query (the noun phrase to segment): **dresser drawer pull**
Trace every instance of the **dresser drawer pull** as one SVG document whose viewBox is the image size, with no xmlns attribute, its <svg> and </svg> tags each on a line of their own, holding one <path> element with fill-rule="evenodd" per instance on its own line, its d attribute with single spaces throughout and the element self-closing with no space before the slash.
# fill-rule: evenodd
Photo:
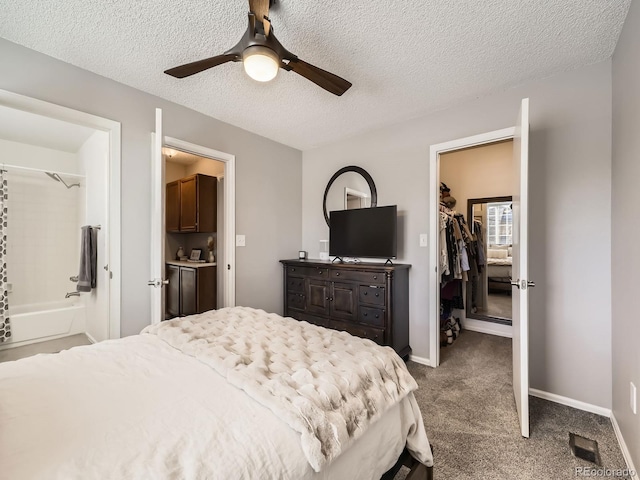
<svg viewBox="0 0 640 480">
<path fill-rule="evenodd" d="M 364 293 L 364 296 L 367 296 L 368 294 L 368 293 L 366 290 Z"/>
<path fill-rule="evenodd" d="M 367 317 L 368 315 L 369 314 L 365 312 L 363 315 L 365 316 L 363 317 Z"/>
<path fill-rule="evenodd" d="M 338 272 L 337 271 L 336 276 L 340 276 L 340 272 Z"/>
<path fill-rule="evenodd" d="M 294 268 L 292 268 L 291 271 L 294 272 L 297 270 Z"/>
<path fill-rule="evenodd" d="M 379 293 L 376 293 L 375 296 L 378 297 L 379 297 Z M 365 292 L 365 294 L 366 294 L 366 293 Z"/>
<path fill-rule="evenodd" d="M 373 279 L 374 277 L 374 280 L 377 280 L 378 276 L 376 275 L 374 275 Z"/>
</svg>

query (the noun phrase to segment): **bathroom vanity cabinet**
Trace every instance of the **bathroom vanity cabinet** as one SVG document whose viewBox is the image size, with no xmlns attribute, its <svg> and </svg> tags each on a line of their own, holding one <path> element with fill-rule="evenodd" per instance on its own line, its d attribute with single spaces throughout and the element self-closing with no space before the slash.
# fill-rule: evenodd
<svg viewBox="0 0 640 480">
<path fill-rule="evenodd" d="M 216 308 L 216 263 L 192 263 L 184 261 L 176 261 L 166 263 L 166 276 L 169 281 L 166 291 L 166 312 L 168 317 L 185 316 L 205 312 Z"/>
</svg>

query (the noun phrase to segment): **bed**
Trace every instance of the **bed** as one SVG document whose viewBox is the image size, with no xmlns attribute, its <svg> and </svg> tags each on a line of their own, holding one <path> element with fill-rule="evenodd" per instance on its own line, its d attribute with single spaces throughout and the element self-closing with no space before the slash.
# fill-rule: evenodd
<svg viewBox="0 0 640 480">
<path fill-rule="evenodd" d="M 413 392 L 414 382 L 391 348 L 376 346 L 373 342 L 258 310 L 236 307 L 166 322 L 146 328 L 141 335 L 0 364 L 0 477 L 15 479 L 236 479 L 271 478 L 305 480 L 328 479 L 376 479 L 405 462 L 420 478 L 431 478 L 432 454 Z M 315 408 L 328 402 L 332 406 L 318 416 Z M 353 399 L 365 390 L 363 405 Z M 336 412 L 347 412 L 343 425 Z M 337 398 L 332 389 L 343 383 Z M 324 384 L 333 375 L 336 385 Z M 397 384 L 389 383 L 395 375 Z"/>
<path fill-rule="evenodd" d="M 511 246 L 490 246 L 487 250 L 487 274 L 489 290 L 511 290 L 512 263 Z"/>
</svg>

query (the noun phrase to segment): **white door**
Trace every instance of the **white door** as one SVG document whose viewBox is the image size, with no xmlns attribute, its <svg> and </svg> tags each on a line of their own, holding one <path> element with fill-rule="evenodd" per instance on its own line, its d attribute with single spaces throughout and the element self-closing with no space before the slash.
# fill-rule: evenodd
<svg viewBox="0 0 640 480">
<path fill-rule="evenodd" d="M 162 152 L 164 141 L 162 122 L 162 110 L 158 108 L 156 112 L 156 122 L 155 131 L 152 135 L 151 184 L 151 235 L 150 248 L 151 254 L 150 263 L 151 267 L 149 285 L 152 290 L 151 295 L 151 324 L 158 323 L 164 319 L 164 286 L 169 283 L 165 278 L 165 250 L 164 246 L 165 214 L 165 164 Z"/>
<path fill-rule="evenodd" d="M 517 410 L 523 437 L 529 437 L 529 403 L 528 399 L 529 385 L 529 352 L 528 297 L 529 287 L 534 286 L 533 282 L 529 282 L 528 271 L 528 160 L 529 138 L 529 98 L 522 100 L 521 108 L 516 124 L 516 130 L 514 136 L 514 167 L 513 216 L 512 280 L 513 386 Z"/>
</svg>

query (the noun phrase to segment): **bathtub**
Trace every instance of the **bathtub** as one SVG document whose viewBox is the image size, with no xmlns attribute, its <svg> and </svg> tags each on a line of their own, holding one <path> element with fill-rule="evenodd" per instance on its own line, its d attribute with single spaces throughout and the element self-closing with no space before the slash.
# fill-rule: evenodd
<svg viewBox="0 0 640 480">
<path fill-rule="evenodd" d="M 0 345 L 0 349 L 15 347 L 66 336 L 85 332 L 85 305 L 79 301 L 78 297 L 73 297 L 67 300 L 9 307 L 9 315 L 12 335 L 10 340 Z"/>
</svg>

